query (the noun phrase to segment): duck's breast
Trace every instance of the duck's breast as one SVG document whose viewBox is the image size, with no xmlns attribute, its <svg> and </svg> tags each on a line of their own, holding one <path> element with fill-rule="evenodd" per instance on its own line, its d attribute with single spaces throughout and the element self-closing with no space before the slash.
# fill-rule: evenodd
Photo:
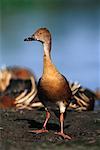
<svg viewBox="0 0 100 150">
<path fill-rule="evenodd" d="M 71 92 L 69 86 L 65 79 L 62 77 L 56 77 L 58 76 L 54 77 L 55 76 L 49 77 L 49 76 L 46 78 L 41 78 L 39 81 L 38 86 L 38 90 L 40 99 L 42 99 L 47 101 L 48 100 L 54 102 L 66 100 L 67 102 L 69 98 L 70 100 Z"/>
</svg>

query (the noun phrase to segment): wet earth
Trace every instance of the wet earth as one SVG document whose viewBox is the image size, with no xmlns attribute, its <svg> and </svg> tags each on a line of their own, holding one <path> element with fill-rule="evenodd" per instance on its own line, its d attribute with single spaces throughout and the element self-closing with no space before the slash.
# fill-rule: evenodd
<svg viewBox="0 0 100 150">
<path fill-rule="evenodd" d="M 36 134 L 30 132 L 31 129 L 41 129 L 45 118 L 45 111 L 43 110 L 34 110 L 30 111 L 26 110 L 22 111 L 6 110 L 0 110 L 0 150 L 40 150 L 45 149 L 50 150 L 48 149 L 63 150 L 65 149 L 70 150 L 84 150 L 88 149 L 93 150 L 98 150 L 100 147 L 100 111 L 71 112 L 67 112 L 66 119 L 65 117 L 64 129 L 65 133 L 66 133 L 72 137 L 72 139 L 68 141 L 66 138 L 66 140 L 59 136 L 55 134 L 54 133 L 59 130 L 60 126 L 59 125 L 59 121 L 55 115 L 52 115 L 51 118 L 48 123 L 47 128 L 49 131 L 48 133 Z"/>
</svg>

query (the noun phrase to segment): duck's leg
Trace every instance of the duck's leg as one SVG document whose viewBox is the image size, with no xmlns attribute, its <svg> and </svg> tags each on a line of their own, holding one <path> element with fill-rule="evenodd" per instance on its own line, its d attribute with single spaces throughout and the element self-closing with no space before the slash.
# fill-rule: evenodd
<svg viewBox="0 0 100 150">
<path fill-rule="evenodd" d="M 64 127 L 64 113 L 61 113 L 60 115 L 60 119 L 61 131 L 59 132 L 54 133 L 57 134 L 61 136 L 65 139 L 66 139 L 70 140 L 71 138 L 71 137 L 65 134 L 63 129 Z"/>
<path fill-rule="evenodd" d="M 48 130 L 46 128 L 47 123 L 50 117 L 50 115 L 49 111 L 46 111 L 46 118 L 44 124 L 43 123 L 43 128 L 38 130 L 32 130 L 29 132 L 37 133 L 41 133 L 48 132 Z"/>
</svg>

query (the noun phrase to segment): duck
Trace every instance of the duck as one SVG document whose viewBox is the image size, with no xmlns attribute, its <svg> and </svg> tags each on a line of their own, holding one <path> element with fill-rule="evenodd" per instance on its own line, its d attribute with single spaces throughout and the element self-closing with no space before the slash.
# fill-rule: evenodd
<svg viewBox="0 0 100 150">
<path fill-rule="evenodd" d="M 44 122 L 43 127 L 42 129 L 34 130 L 30 131 L 34 133 L 39 133 L 48 132 L 47 127 L 46 127 L 51 115 L 51 111 L 55 112 L 56 107 L 58 109 L 60 125 L 60 131 L 55 133 L 56 134 L 66 139 L 70 140 L 71 138 L 72 137 L 64 133 L 64 114 L 69 104 L 69 102 L 72 96 L 72 93 L 68 82 L 66 78 L 61 74 L 53 63 L 51 57 L 51 35 L 50 31 L 46 28 L 38 28 L 36 32 L 29 37 L 24 39 L 24 41 L 38 41 L 42 43 L 44 51 L 43 62 L 43 72 L 41 78 L 39 79 L 37 87 L 38 91 L 39 100 L 41 101 L 45 108 L 46 114 L 46 118 Z"/>
<path fill-rule="evenodd" d="M 38 108 L 43 106 L 39 99 L 37 95 L 37 85 L 35 77 L 33 73 L 28 69 L 24 67 L 16 66 L 8 66 L 0 70 L 0 109 L 10 109 L 21 110 L 26 109 L 31 110 L 35 108 Z"/>
</svg>

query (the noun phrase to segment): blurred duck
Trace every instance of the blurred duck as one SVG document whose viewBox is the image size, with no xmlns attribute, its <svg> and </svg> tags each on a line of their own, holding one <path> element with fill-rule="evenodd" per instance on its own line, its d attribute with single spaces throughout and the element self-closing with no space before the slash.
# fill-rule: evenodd
<svg viewBox="0 0 100 150">
<path fill-rule="evenodd" d="M 25 41 L 38 41 L 42 43 L 44 48 L 43 66 L 43 72 L 42 76 L 39 81 L 38 84 L 38 95 L 40 100 L 44 106 L 46 111 L 46 119 L 44 123 L 43 128 L 39 130 L 33 130 L 32 132 L 38 133 L 47 132 L 49 131 L 46 128 L 47 123 L 50 117 L 50 114 L 51 110 L 55 112 L 56 106 L 60 111 L 60 119 L 59 117 L 60 123 L 60 132 L 56 132 L 56 133 L 64 138 L 71 139 L 71 138 L 69 135 L 65 134 L 63 129 L 64 119 L 64 115 L 65 111 L 69 104 L 70 98 L 71 100 L 72 95 L 71 88 L 70 90 L 69 84 L 66 78 L 60 73 L 52 62 L 51 57 L 51 35 L 47 28 L 40 28 L 30 37 L 26 38 Z"/>
<path fill-rule="evenodd" d="M 72 93 L 73 96 L 71 100 L 70 99 L 70 103 L 68 109 L 68 110 L 81 111 L 94 110 L 95 100 L 99 100 L 100 98 L 100 93 L 99 89 L 95 91 L 95 92 L 87 88 L 82 87 L 79 83 L 75 82 L 71 83 L 69 83 Z"/>
<path fill-rule="evenodd" d="M 7 67 L 3 69 L 0 70 L 0 108 L 4 109 L 8 108 L 23 109 L 28 109 L 30 110 L 34 108 L 35 107 L 43 106 L 40 102 L 38 98 L 37 93 L 36 81 L 32 72 L 27 69 L 20 67 L 17 66 L 13 67 Z"/>
</svg>

